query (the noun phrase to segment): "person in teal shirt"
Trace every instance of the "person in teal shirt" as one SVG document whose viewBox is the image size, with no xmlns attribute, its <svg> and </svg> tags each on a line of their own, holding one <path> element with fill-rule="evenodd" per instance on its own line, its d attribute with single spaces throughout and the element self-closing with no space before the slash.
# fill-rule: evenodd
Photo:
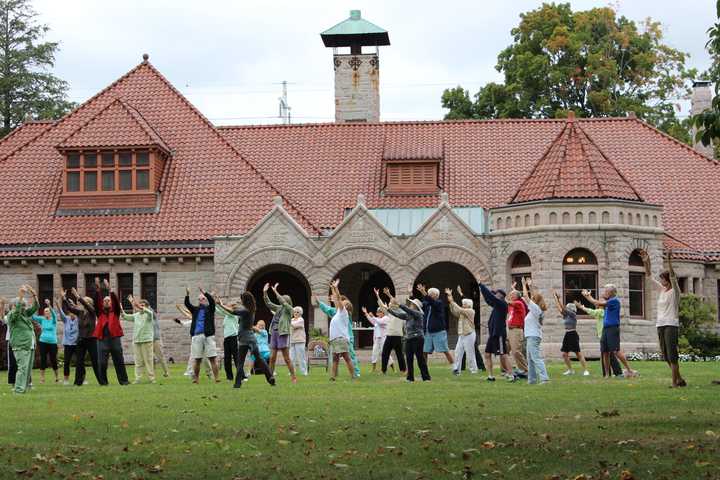
<svg viewBox="0 0 720 480">
<path fill-rule="evenodd" d="M 48 358 L 55 375 L 55 383 L 59 382 L 59 374 L 57 356 L 58 351 L 57 342 L 57 318 L 49 299 L 46 299 L 43 311 L 43 315 L 33 315 L 32 319 L 41 326 L 41 334 L 39 339 L 40 361 L 40 383 L 45 384 L 45 371 L 48 365 Z"/>
<path fill-rule="evenodd" d="M 35 351 L 35 332 L 32 320 L 33 315 L 38 311 L 39 306 L 36 292 L 29 285 L 23 285 L 19 290 L 17 299 L 8 316 L 7 322 L 10 329 L 10 346 L 16 359 L 17 367 L 16 379 L 13 391 L 17 394 L 24 394 L 30 389 L 30 376 L 32 369 Z M 25 293 L 30 293 L 33 300 L 32 306 L 26 307 Z"/>
<path fill-rule="evenodd" d="M 223 351 L 224 367 L 227 380 L 230 381 L 234 380 L 233 366 L 237 364 L 239 357 L 238 341 L 239 325 L 239 320 L 238 316 L 232 314 L 232 311 L 224 306 L 220 301 L 216 306 L 216 313 L 224 315 L 223 322 L 223 334 L 224 338 Z M 227 307 L 235 307 L 237 304 L 231 304 Z"/>
<path fill-rule="evenodd" d="M 349 350 L 349 352 L 354 369 L 355 376 L 360 377 L 360 366 L 354 348 L 354 338 L 351 315 L 348 315 Z M 330 318 L 332 318 L 336 313 L 337 309 L 317 299 L 315 300 L 322 312 Z"/>
</svg>

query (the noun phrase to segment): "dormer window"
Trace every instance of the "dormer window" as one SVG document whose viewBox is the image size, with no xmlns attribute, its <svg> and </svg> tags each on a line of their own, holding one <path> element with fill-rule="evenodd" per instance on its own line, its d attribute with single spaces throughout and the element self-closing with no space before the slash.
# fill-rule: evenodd
<svg viewBox="0 0 720 480">
<path fill-rule="evenodd" d="M 439 189 L 439 160 L 425 160 L 423 161 L 413 161 L 391 162 L 386 162 L 386 185 L 385 192 L 392 194 L 429 194 L 436 193 Z"/>
<path fill-rule="evenodd" d="M 66 153 L 64 193 L 70 195 L 119 193 L 148 192 L 154 184 L 154 169 L 150 167 L 156 162 L 163 162 L 158 153 L 144 150 L 95 150 Z"/>
</svg>

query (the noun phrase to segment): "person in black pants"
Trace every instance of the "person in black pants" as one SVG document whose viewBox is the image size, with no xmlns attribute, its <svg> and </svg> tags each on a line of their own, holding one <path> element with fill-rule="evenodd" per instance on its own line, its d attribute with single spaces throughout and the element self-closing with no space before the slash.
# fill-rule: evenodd
<svg viewBox="0 0 720 480">
<path fill-rule="evenodd" d="M 406 364 L 403 352 L 402 326 L 403 320 L 392 315 L 386 310 L 389 320 L 387 327 L 387 333 L 381 355 L 381 372 L 386 375 L 389 361 L 392 352 L 394 351 L 396 356 L 399 372 L 406 373 Z M 378 305 L 382 304 L 382 300 L 379 289 L 375 288 L 374 291 L 377 298 Z"/>
<path fill-rule="evenodd" d="M 424 318 L 421 301 L 411 297 L 412 293 L 412 287 L 410 287 L 409 296 L 407 300 L 407 305 L 398 305 L 396 301 L 390 293 L 389 287 L 383 290 L 385 295 L 389 297 L 390 306 L 389 310 L 384 304 L 380 305 L 384 307 L 392 314 L 406 322 L 405 329 L 405 344 L 407 368 L 407 382 L 414 382 L 414 359 L 417 360 L 421 375 L 423 381 L 430 381 L 431 379 L 423 352 L 424 342 L 423 328 Z"/>
<path fill-rule="evenodd" d="M 108 279 L 104 281 L 101 288 L 100 279 L 96 277 L 95 281 L 96 305 L 98 305 L 97 318 L 94 335 L 98 340 L 98 365 L 101 385 L 108 385 L 107 371 L 109 356 L 112 360 L 119 385 L 128 385 L 129 382 L 125 365 L 122 344 L 123 331 L 120 322 L 121 309 L 119 300 L 115 292 L 111 291 Z"/>
<path fill-rule="evenodd" d="M 0 297 L 0 321 L 6 325 L 6 339 L 5 337 L 7 353 L 8 377 L 8 384 L 14 386 L 17 372 L 17 363 L 9 343 L 10 333 L 9 325 L 5 317 L 6 313 L 5 309 L 6 305 L 6 302 L 4 298 Z"/>
<path fill-rule="evenodd" d="M 99 384 L 101 383 L 98 362 L 97 341 L 93 334 L 96 324 L 96 313 L 93 300 L 89 297 L 81 297 L 74 287 L 71 291 L 71 296 L 68 296 L 66 290 L 61 290 L 63 309 L 76 315 L 78 319 L 78 337 L 75 360 L 76 362 L 76 369 L 74 385 L 81 386 L 84 384 L 86 376 L 85 362 L 86 354 L 89 355 L 94 375 Z"/>
<path fill-rule="evenodd" d="M 268 383 L 272 386 L 275 386 L 275 380 L 269 367 L 263 358 L 259 351 L 256 338 L 254 334 L 254 319 L 256 308 L 256 304 L 254 296 L 249 292 L 242 292 L 240 301 L 241 305 L 235 305 L 231 312 L 237 316 L 239 321 L 238 346 L 239 353 L 237 364 L 237 373 L 235 376 L 234 388 L 241 388 L 243 381 L 246 377 L 244 370 L 244 365 L 247 354 L 251 353 L 255 358 L 254 369 L 264 374 Z"/>
</svg>

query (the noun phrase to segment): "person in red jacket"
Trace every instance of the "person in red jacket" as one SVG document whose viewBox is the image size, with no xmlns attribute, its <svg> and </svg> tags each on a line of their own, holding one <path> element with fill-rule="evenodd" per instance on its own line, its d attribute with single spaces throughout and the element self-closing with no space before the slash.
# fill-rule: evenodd
<svg viewBox="0 0 720 480">
<path fill-rule="evenodd" d="M 101 287 L 100 279 L 95 277 L 95 305 L 99 306 L 97 313 L 97 321 L 93 335 L 98 341 L 99 371 L 99 381 L 101 385 L 108 385 L 107 371 L 109 355 L 112 358 L 118 381 L 122 385 L 128 385 L 129 383 L 125 366 L 121 340 L 123 336 L 123 332 L 120 322 L 120 305 L 117 295 L 110 290 L 109 280 L 105 279 Z"/>
<path fill-rule="evenodd" d="M 508 308 L 508 317 L 507 321 L 508 331 L 508 338 L 510 345 L 510 353 L 515 361 L 516 369 L 515 374 L 523 378 L 527 378 L 528 370 L 527 361 L 523 353 L 524 335 L 524 320 L 528 312 L 528 308 L 522 298 L 521 294 L 516 288 L 516 284 L 513 282 L 512 289 L 507 298 Z"/>
</svg>

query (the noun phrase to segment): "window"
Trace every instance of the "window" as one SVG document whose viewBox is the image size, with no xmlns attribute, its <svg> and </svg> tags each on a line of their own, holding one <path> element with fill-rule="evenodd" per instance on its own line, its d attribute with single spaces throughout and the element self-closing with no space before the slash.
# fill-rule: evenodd
<svg viewBox="0 0 720 480">
<path fill-rule="evenodd" d="M 693 293 L 697 296 L 703 296 L 701 291 L 701 287 L 700 278 L 693 278 Z"/>
<path fill-rule="evenodd" d="M 45 300 L 50 300 L 51 305 L 54 301 L 53 274 L 44 274 L 42 275 L 37 275 L 38 293 L 38 299 L 40 303 L 41 312 L 44 307 Z"/>
<path fill-rule="evenodd" d="M 119 298 L 122 303 L 124 309 L 129 312 L 132 310 L 132 306 L 127 299 L 128 296 L 133 294 L 133 273 L 118 273 L 117 276 L 117 291 Z"/>
<path fill-rule="evenodd" d="M 73 288 L 77 288 L 77 274 L 73 273 L 74 274 L 61 274 L 61 285 L 63 289 L 69 292 Z"/>
<path fill-rule="evenodd" d="M 645 264 L 640 254 L 641 250 L 634 250 L 629 257 L 629 310 L 630 316 L 637 317 L 645 317 L 645 305 L 646 285 Z"/>
<path fill-rule="evenodd" d="M 65 193 L 125 192 L 146 191 L 150 189 L 151 181 L 151 156 L 149 150 L 123 151 L 89 151 L 68 153 L 66 157 L 66 176 Z"/>
<path fill-rule="evenodd" d="M 516 283 L 517 287 L 520 288 L 522 284 L 522 277 L 531 278 L 531 261 L 529 257 L 525 252 L 519 251 L 514 254 L 511 258 L 511 263 L 510 267 L 511 275 L 511 284 Z"/>
<path fill-rule="evenodd" d="M 678 285 L 680 289 L 681 293 L 686 294 L 688 293 L 688 278 L 686 277 L 678 277 Z"/>
<path fill-rule="evenodd" d="M 85 295 L 90 297 L 94 300 L 96 295 L 95 288 L 95 278 L 98 277 L 101 283 L 105 280 L 109 280 L 109 274 L 105 273 L 95 273 L 91 274 L 85 274 Z"/>
<path fill-rule="evenodd" d="M 401 163 L 388 163 L 386 183 L 388 192 L 393 193 L 433 193 L 438 191 L 438 170 L 439 162 L 403 162 Z"/>
<path fill-rule="evenodd" d="M 141 273 L 141 297 L 146 300 L 147 300 L 153 310 L 157 311 L 157 273 Z"/>
<path fill-rule="evenodd" d="M 594 306 L 585 300 L 581 293 L 585 289 L 589 290 L 594 298 L 598 298 L 597 294 L 598 290 L 598 271 L 597 260 L 593 253 L 585 249 L 579 248 L 571 251 L 566 255 L 563 261 L 563 283 L 564 303 L 571 303 L 577 300 L 589 307 L 594 308 Z"/>
</svg>

